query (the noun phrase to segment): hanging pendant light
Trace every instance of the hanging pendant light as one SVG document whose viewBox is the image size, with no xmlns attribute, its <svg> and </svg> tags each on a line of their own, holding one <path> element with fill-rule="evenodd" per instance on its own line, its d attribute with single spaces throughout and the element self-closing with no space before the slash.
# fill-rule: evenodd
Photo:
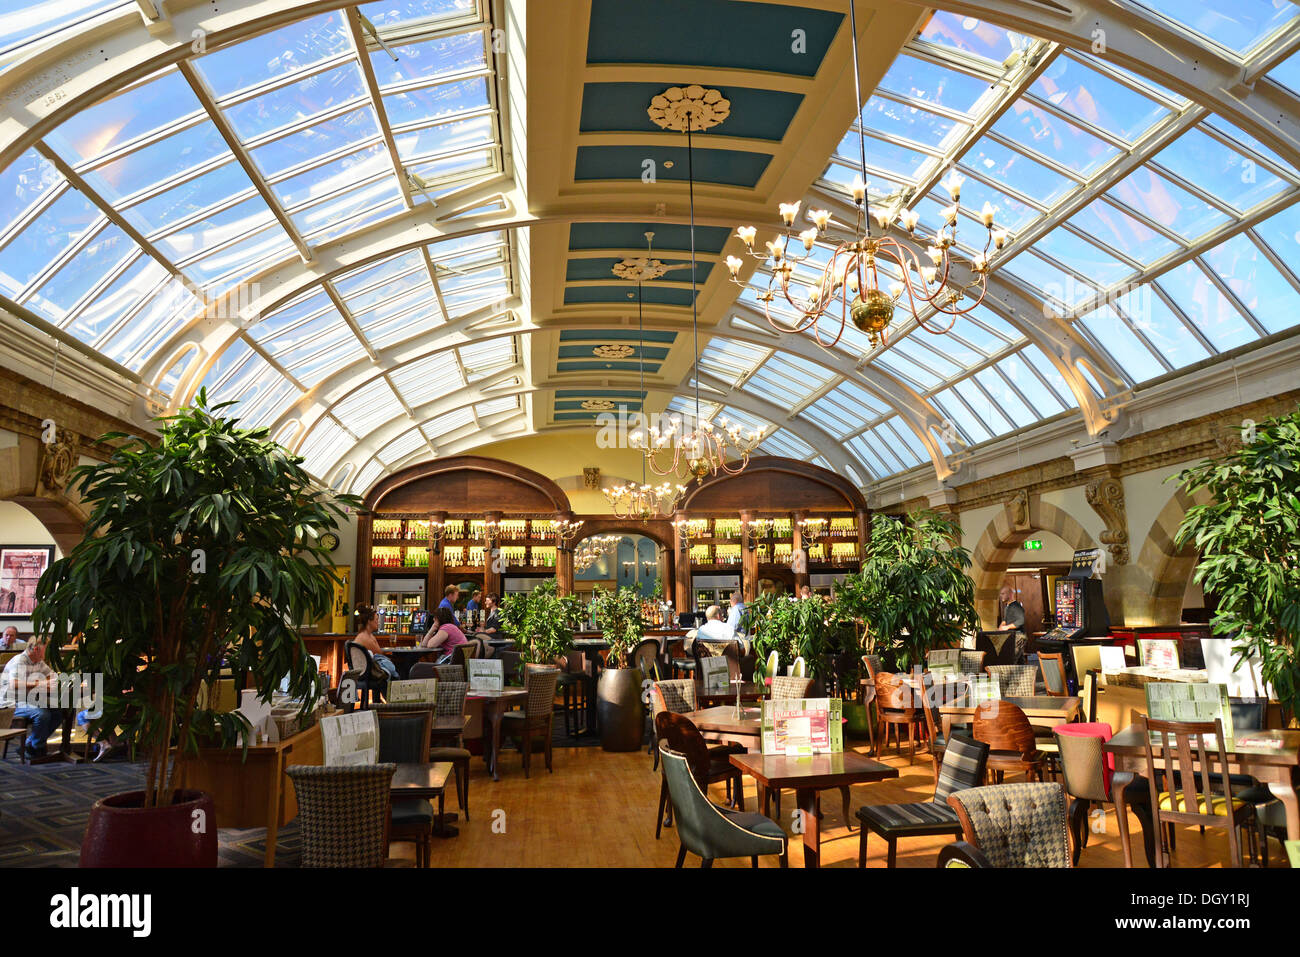
<svg viewBox="0 0 1300 957">
<path fill-rule="evenodd" d="M 651 426 L 645 436 L 635 432 L 628 442 L 643 452 L 651 470 L 656 474 L 701 480 L 720 471 L 733 475 L 740 474 L 748 464 L 749 455 L 761 439 L 761 432 L 750 430 L 747 434 L 739 423 L 730 423 L 721 418 L 716 428 L 712 422 L 704 422 L 700 413 L 698 310 L 696 279 L 696 245 L 692 131 L 709 129 L 722 123 L 730 115 L 730 104 L 718 90 L 692 85 L 685 87 L 672 87 L 652 99 L 648 112 L 652 121 L 662 128 L 686 133 L 690 211 L 692 327 L 694 352 L 695 410 L 693 427 L 685 429 L 680 416 L 670 417 L 665 428 Z"/>
</svg>

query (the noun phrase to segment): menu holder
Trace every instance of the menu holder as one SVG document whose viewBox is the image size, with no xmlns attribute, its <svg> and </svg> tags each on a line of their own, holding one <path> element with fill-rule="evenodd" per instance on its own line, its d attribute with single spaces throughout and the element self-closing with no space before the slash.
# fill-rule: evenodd
<svg viewBox="0 0 1300 957">
<path fill-rule="evenodd" d="M 1231 708 L 1226 684 L 1193 682 L 1152 682 L 1145 685 L 1148 718 L 1161 721 L 1210 722 L 1221 720 L 1225 738 L 1231 740 L 1234 736 Z"/>
<path fill-rule="evenodd" d="M 818 753 L 838 753 L 843 751 L 842 702 L 840 698 L 821 698 L 817 699 L 771 699 L 763 701 L 762 722 L 762 749 L 764 755 L 809 756 Z"/>
<path fill-rule="evenodd" d="M 959 673 L 959 664 L 955 663 L 941 662 L 937 662 L 930 665 L 929 670 L 935 681 L 946 680 L 957 677 Z"/>
<path fill-rule="evenodd" d="M 390 680 L 386 694 L 386 699 L 388 704 L 425 703 L 436 706 L 436 678 L 423 679 L 394 679 Z"/>
<path fill-rule="evenodd" d="M 1102 646 L 1098 648 L 1102 672 L 1119 672 L 1127 667 L 1125 649 L 1121 646 Z"/>
<path fill-rule="evenodd" d="M 378 729 L 376 713 L 370 709 L 322 718 L 320 722 L 325 766 L 373 765 L 378 763 Z"/>
<path fill-rule="evenodd" d="M 971 677 L 968 693 L 970 700 L 975 703 L 1001 700 L 1001 687 L 995 679 L 987 675 L 981 676 L 977 675 Z"/>
<path fill-rule="evenodd" d="M 699 658 L 699 667 L 703 689 L 706 694 L 719 693 L 726 693 L 729 689 L 729 672 L 728 661 L 725 657 L 717 656 Z"/>
<path fill-rule="evenodd" d="M 504 662 L 499 658 L 483 659 L 467 659 L 467 667 L 469 687 L 468 691 L 472 694 L 478 692 L 500 692 L 504 690 Z"/>
</svg>

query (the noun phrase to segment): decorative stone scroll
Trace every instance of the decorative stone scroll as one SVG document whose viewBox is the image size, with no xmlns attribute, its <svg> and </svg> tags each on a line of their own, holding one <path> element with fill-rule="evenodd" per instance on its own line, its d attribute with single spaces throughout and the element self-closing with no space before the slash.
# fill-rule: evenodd
<svg viewBox="0 0 1300 957">
<path fill-rule="evenodd" d="M 1110 475 L 1091 481 L 1085 488 L 1085 497 L 1089 504 L 1102 519 L 1105 527 L 1099 536 L 1100 542 L 1107 548 L 1115 565 L 1129 564 L 1130 553 L 1124 490 L 1120 480 Z"/>
</svg>

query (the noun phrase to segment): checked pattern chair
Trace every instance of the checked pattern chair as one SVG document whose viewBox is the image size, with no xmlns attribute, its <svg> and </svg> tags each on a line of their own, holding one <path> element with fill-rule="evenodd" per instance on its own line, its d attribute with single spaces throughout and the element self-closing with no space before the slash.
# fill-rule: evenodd
<svg viewBox="0 0 1300 957">
<path fill-rule="evenodd" d="M 957 791 L 948 796 L 947 802 L 957 813 L 964 839 L 941 849 L 939 867 L 960 866 L 1008 868 L 1069 868 L 1071 863 L 1064 788 L 1054 781 L 987 786 Z"/>
<path fill-rule="evenodd" d="M 859 855 L 859 867 L 866 867 L 869 830 L 887 840 L 887 868 L 896 867 L 896 846 L 899 838 L 917 836 L 962 835 L 962 828 L 956 810 L 947 803 L 948 796 L 956 791 L 978 787 L 984 780 L 985 766 L 989 751 L 988 746 L 963 735 L 954 735 L 944 751 L 943 760 L 938 772 L 933 797 L 930 801 L 903 804 L 869 805 L 859 808 L 856 815 L 861 823 Z"/>
<path fill-rule="evenodd" d="M 433 762 L 449 762 L 453 764 L 456 779 L 457 799 L 458 807 L 469 821 L 468 802 L 469 769 L 471 752 L 463 746 L 463 727 L 457 732 L 433 732 L 428 759 Z M 464 681 L 439 680 L 436 689 L 435 717 L 464 717 L 468 683 Z"/>
<path fill-rule="evenodd" d="M 963 674 L 978 674 L 983 671 L 986 652 L 981 650 L 968 650 L 962 649 L 959 654 L 959 671 Z"/>
<path fill-rule="evenodd" d="M 295 788 L 302 839 L 301 866 L 307 868 L 360 868 L 384 866 L 388 856 L 388 829 L 391 781 L 397 765 L 388 763 L 375 765 L 329 766 L 294 765 L 285 769 Z"/>
<path fill-rule="evenodd" d="M 526 698 L 523 710 L 506 712 L 502 717 L 502 733 L 516 740 L 520 746 L 525 777 L 529 776 L 533 741 L 537 737 L 543 742 L 546 768 L 552 773 L 552 732 L 557 681 L 560 673 L 555 667 L 529 669 L 525 676 Z"/>
<path fill-rule="evenodd" d="M 776 699 L 799 699 L 806 698 L 814 682 L 814 678 L 790 676 L 774 676 L 771 681 L 771 698 Z"/>
<path fill-rule="evenodd" d="M 998 684 L 1001 697 L 1029 697 L 1034 696 L 1036 667 L 1032 665 L 988 665 L 985 670 Z"/>
</svg>

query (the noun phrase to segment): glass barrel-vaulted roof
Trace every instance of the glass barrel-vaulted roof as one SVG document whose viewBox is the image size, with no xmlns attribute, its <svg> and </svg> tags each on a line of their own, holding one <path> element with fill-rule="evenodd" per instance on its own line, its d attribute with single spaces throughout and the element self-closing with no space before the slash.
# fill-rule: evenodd
<svg viewBox="0 0 1300 957">
<path fill-rule="evenodd" d="M 232 323 L 211 352 L 177 352 L 199 317 L 290 265 L 308 267 L 361 232 L 508 174 L 488 0 L 384 0 L 322 12 L 188 57 L 133 81 L 55 126 L 0 173 L 0 300 L 37 327 L 68 336 L 133 374 L 150 369 L 147 387 L 182 400 L 200 386 L 305 455 L 309 470 L 336 487 L 360 491 L 403 462 L 473 445 L 498 425 L 530 424 L 529 342 L 494 315 L 518 288 L 514 232 L 484 227 L 391 254 L 270 295 L 255 321 Z M 984 244 L 979 212 L 987 202 L 1011 239 L 994 260 L 993 295 L 939 337 L 898 319 L 886 343 L 875 347 L 850 323 L 837 343 L 822 350 L 773 333 L 753 285 L 739 292 L 699 357 L 704 417 L 734 421 L 761 433 L 759 451 L 820 462 L 868 485 L 1057 417 L 1075 416 L 1128 390 L 1296 327 L 1300 311 L 1300 169 L 1219 114 L 1112 61 L 1092 43 L 1074 48 L 938 9 L 893 59 L 834 148 L 802 208 L 846 208 L 864 134 L 871 203 L 915 208 L 927 233 L 950 200 L 939 182 L 950 168 L 962 173 L 959 244 L 966 255 Z M 1193 45 L 1262 89 L 1300 98 L 1299 6 L 1280 0 L 1196 3 L 1132 0 L 1122 16 Z M 50 0 L 34 18 L 24 5 L 0 5 L 0 78 L 27 54 L 140 8 L 122 0 Z M 820 242 L 792 275 L 796 288 L 812 283 L 833 249 Z M 688 372 L 667 408 L 694 413 L 693 376 Z M 788 327 L 799 315 L 778 300 L 767 311 Z M 505 208 L 489 196 L 472 213 Z"/>
</svg>

